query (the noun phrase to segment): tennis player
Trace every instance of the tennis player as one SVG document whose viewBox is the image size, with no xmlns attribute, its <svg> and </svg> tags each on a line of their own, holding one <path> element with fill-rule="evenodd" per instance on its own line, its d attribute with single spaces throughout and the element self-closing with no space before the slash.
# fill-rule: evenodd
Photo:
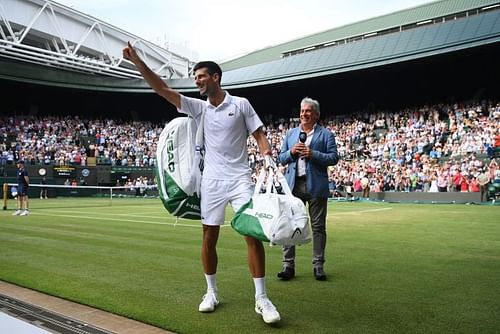
<svg viewBox="0 0 500 334">
<path fill-rule="evenodd" d="M 252 134 L 257 142 L 260 152 L 265 156 L 268 163 L 272 161 L 270 146 L 262 129 L 263 123 L 247 99 L 231 95 L 221 88 L 222 69 L 215 63 L 210 61 L 198 62 L 193 69 L 195 83 L 201 95 L 207 97 L 206 101 L 185 96 L 171 88 L 142 61 L 133 46 L 129 43 L 123 50 L 123 57 L 134 64 L 154 91 L 176 107 L 180 113 L 184 113 L 192 117 L 200 124 L 200 119 L 204 114 L 204 139 L 205 145 L 204 168 L 201 186 L 201 209 L 203 233 L 201 257 L 205 274 L 207 289 L 199 306 L 199 312 L 213 312 L 219 303 L 216 274 L 218 259 L 216 247 L 219 235 L 220 226 L 224 224 L 226 206 L 230 204 L 235 212 L 250 199 L 253 193 L 253 186 L 250 169 L 248 165 L 247 142 L 248 135 Z M 245 237 L 248 255 L 248 264 L 255 288 L 255 311 L 260 314 L 266 323 L 274 323 L 280 321 L 280 314 L 267 296 L 265 282 L 265 252 L 262 242 L 251 237 Z"/>
</svg>

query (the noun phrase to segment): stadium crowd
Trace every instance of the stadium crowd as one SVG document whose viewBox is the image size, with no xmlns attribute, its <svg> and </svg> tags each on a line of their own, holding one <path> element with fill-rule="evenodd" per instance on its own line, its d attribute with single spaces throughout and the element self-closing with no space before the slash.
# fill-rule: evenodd
<svg viewBox="0 0 500 334">
<path fill-rule="evenodd" d="M 154 166 L 157 139 L 164 125 L 147 122 L 125 122 L 114 120 L 94 120 L 82 119 L 77 116 L 68 116 L 62 117 L 51 116 L 42 118 L 28 117 L 0 117 L 0 133 L 4 136 L 0 140 L 0 149 L 2 153 L 0 160 L 0 164 L 11 164 L 18 160 L 23 160 L 31 164 L 60 165 L 87 165 L 87 159 L 96 157 L 97 164 L 103 164 L 123 166 Z M 10 142 L 10 146 L 6 144 Z"/>
<path fill-rule="evenodd" d="M 498 165 L 494 155 L 499 156 L 500 144 L 500 103 L 485 101 L 474 104 L 444 104 L 412 108 L 396 111 L 361 112 L 347 115 L 329 115 L 323 111 L 323 125 L 335 133 L 341 160 L 338 165 L 330 168 L 330 187 L 333 197 L 340 192 L 365 190 L 370 191 L 479 191 L 478 178 L 483 171 L 492 180 L 500 178 Z M 2 116 L 0 120 L 0 165 L 11 164 L 20 159 L 30 164 L 61 165 L 87 165 L 89 158 L 96 158 L 96 163 L 120 166 L 154 166 L 157 141 L 164 125 L 150 122 L 132 122 L 116 120 L 85 119 L 73 116 L 26 117 Z M 267 125 L 266 131 L 276 158 L 287 130 L 296 126 L 298 120 L 280 119 Z M 251 136 L 248 141 L 249 165 L 256 171 L 263 161 Z"/>
<path fill-rule="evenodd" d="M 466 105 L 462 104 L 428 106 L 392 112 L 360 113 L 331 117 L 322 124 L 335 133 L 341 162 L 330 170 L 330 188 L 333 196 L 340 191 L 376 191 L 429 191 L 433 192 L 458 191 L 481 191 L 477 179 L 483 171 L 492 180 L 500 178 L 498 166 L 495 155 L 499 156 L 500 144 L 500 104 L 486 101 L 479 104 Z M 286 129 L 296 126 L 280 120 L 275 127 L 268 129 L 268 136 L 277 152 Z"/>
</svg>

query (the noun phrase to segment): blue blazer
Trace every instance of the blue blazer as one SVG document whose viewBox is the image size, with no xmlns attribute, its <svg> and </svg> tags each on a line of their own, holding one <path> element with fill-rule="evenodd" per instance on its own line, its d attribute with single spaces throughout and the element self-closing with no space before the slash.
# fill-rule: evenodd
<svg viewBox="0 0 500 334">
<path fill-rule="evenodd" d="M 337 164 L 339 157 L 337 149 L 335 137 L 332 132 L 318 124 L 316 124 L 311 142 L 309 146 L 312 150 L 312 157 L 306 160 L 306 171 L 307 189 L 312 197 L 329 197 L 328 170 L 328 166 Z M 293 190 L 295 182 L 297 163 L 298 157 L 291 154 L 291 149 L 299 140 L 300 127 L 296 127 L 288 131 L 283 142 L 280 153 L 278 157 L 278 162 L 285 166 L 288 165 L 287 169 L 285 173 L 285 177 L 291 189 Z"/>
</svg>

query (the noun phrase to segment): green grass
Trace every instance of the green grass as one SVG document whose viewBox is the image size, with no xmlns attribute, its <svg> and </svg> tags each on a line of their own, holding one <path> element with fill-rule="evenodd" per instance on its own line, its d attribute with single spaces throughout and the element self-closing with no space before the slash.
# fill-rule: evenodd
<svg viewBox="0 0 500 334">
<path fill-rule="evenodd" d="M 222 229 L 218 248 L 219 258 L 218 285 L 221 304 L 213 314 L 201 314 L 197 310 L 205 285 L 200 258 L 201 229 L 198 221 L 178 220 L 169 216 L 158 199 L 114 199 L 112 204 L 104 199 L 52 199 L 48 200 L 31 200 L 32 215 L 25 217 L 12 216 L 13 209 L 0 212 L 0 279 L 105 310 L 181 333 L 499 333 L 500 323 L 500 208 L 486 205 L 425 205 L 382 203 L 329 203 L 327 261 L 325 266 L 329 279 L 325 282 L 318 282 L 312 277 L 311 244 L 298 247 L 296 279 L 284 283 L 275 277 L 281 266 L 281 248 L 267 246 L 267 291 L 283 317 L 278 326 L 267 326 L 253 310 L 254 291 L 246 261 L 246 247 L 243 239 L 227 225 Z"/>
</svg>

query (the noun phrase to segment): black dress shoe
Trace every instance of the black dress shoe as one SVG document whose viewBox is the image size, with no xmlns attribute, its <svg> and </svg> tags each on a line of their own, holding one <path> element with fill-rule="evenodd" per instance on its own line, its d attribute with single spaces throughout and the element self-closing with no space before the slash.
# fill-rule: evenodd
<svg viewBox="0 0 500 334">
<path fill-rule="evenodd" d="M 317 267 L 319 268 L 314 268 L 313 271 L 314 275 L 316 279 L 317 280 L 321 281 L 325 281 L 327 277 L 325 272 L 324 272 L 323 268 Z"/>
<path fill-rule="evenodd" d="M 294 277 L 295 276 L 295 272 L 294 268 L 288 267 L 283 267 L 282 271 L 277 274 L 277 277 L 281 278 L 283 280 L 288 280 Z"/>
</svg>

